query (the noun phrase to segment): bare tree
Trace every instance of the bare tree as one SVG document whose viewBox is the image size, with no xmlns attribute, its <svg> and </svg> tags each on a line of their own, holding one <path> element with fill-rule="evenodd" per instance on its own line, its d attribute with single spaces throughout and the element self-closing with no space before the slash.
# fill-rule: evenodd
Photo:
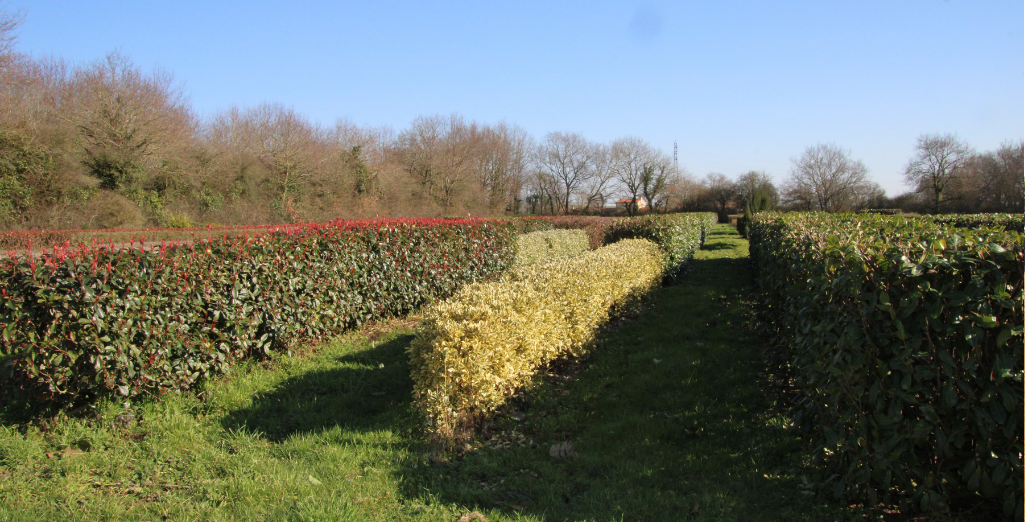
<svg viewBox="0 0 1025 522">
<path fill-rule="evenodd" d="M 672 159 L 660 151 L 652 150 L 644 167 L 641 179 L 641 192 L 652 211 L 664 210 L 665 193 L 672 177 L 675 173 L 675 168 Z"/>
<path fill-rule="evenodd" d="M 858 186 L 854 191 L 851 203 L 851 209 L 856 210 L 875 208 L 885 208 L 887 205 L 887 200 L 884 189 L 878 183 L 869 181 Z"/>
<path fill-rule="evenodd" d="M 614 189 L 613 182 L 616 176 L 614 158 L 612 150 L 609 146 L 595 142 L 592 146 L 592 153 L 591 174 L 583 184 L 580 191 L 581 199 L 584 203 L 584 208 L 589 212 L 599 212 L 603 209 L 605 204 L 612 195 Z"/>
<path fill-rule="evenodd" d="M 640 206 L 638 203 L 643 196 L 645 181 L 645 168 L 651 165 L 651 160 L 653 153 L 652 148 L 645 142 L 639 138 L 633 137 L 628 137 L 615 140 L 611 146 L 614 167 L 617 179 L 630 197 L 630 202 L 627 209 L 629 215 L 635 215 L 638 211 Z M 650 205 L 650 201 L 645 203 Z"/>
<path fill-rule="evenodd" d="M 491 127 L 474 122 L 470 126 L 469 131 L 470 149 L 470 165 L 486 198 L 485 207 L 492 213 L 505 206 L 507 163 L 507 154 L 506 143 L 498 133 Z"/>
<path fill-rule="evenodd" d="M 723 223 L 728 222 L 728 208 L 735 200 L 737 196 L 737 191 L 735 183 L 725 175 L 720 173 L 709 173 L 706 177 L 705 181 L 706 197 L 713 207 L 718 216 L 718 222 Z"/>
<path fill-rule="evenodd" d="M 947 189 L 948 194 L 952 192 L 957 194 L 952 198 L 968 200 L 963 211 L 970 212 L 998 212 L 1021 213 L 1025 207 L 1025 176 L 1023 176 L 1023 159 L 1025 159 L 1025 143 L 1020 142 L 1017 144 L 1005 143 L 997 150 L 974 155 L 963 170 L 960 179 L 954 181 Z"/>
<path fill-rule="evenodd" d="M 459 115 L 453 115 L 447 118 L 438 115 L 429 117 L 417 117 L 409 128 L 400 134 L 397 141 L 400 159 L 405 169 L 420 187 L 420 196 L 437 205 L 447 213 L 457 204 L 460 193 L 468 188 L 473 177 L 471 148 L 469 137 L 469 127 Z"/>
<path fill-rule="evenodd" d="M 17 39 L 16 31 L 23 21 L 25 17 L 24 9 L 13 12 L 7 12 L 3 5 L 0 3 L 0 72 L 13 60 L 14 50 L 14 45 Z"/>
<path fill-rule="evenodd" d="M 468 133 L 470 161 L 470 167 L 479 182 L 480 188 L 486 198 L 485 206 L 491 214 L 508 210 L 515 212 L 523 182 L 523 177 L 529 161 L 530 146 L 529 135 L 521 128 L 503 123 L 492 127 L 474 122 L 469 125 Z"/>
<path fill-rule="evenodd" d="M 328 140 L 333 150 L 335 179 L 323 181 L 325 185 L 337 185 L 345 187 L 333 196 L 338 199 L 344 199 L 350 195 L 357 197 L 357 213 L 366 206 L 376 208 L 376 202 L 380 189 L 380 173 L 384 167 L 387 154 L 387 148 L 393 138 L 393 131 L 388 127 L 359 127 L 346 118 L 337 120 L 334 130 L 329 133 Z M 333 204 L 339 210 L 343 203 L 339 201 Z"/>
<path fill-rule="evenodd" d="M 534 148 L 534 143 L 532 138 L 526 130 L 514 124 L 502 122 L 497 125 L 496 130 L 504 141 L 506 170 L 505 174 L 506 204 L 505 210 L 514 214 L 519 212 L 523 191 L 527 178 L 531 160 L 531 152 Z"/>
<path fill-rule="evenodd" d="M 302 219 L 299 205 L 311 178 L 316 174 L 318 167 L 317 149 L 323 141 L 322 131 L 293 109 L 277 104 L 263 104 L 248 111 L 247 116 L 254 131 L 254 152 L 269 174 L 278 199 L 273 203 L 281 214 L 293 222 Z"/>
<path fill-rule="evenodd" d="M 675 170 L 669 177 L 667 182 L 665 191 L 656 202 L 656 206 L 662 209 L 662 212 L 687 210 L 692 208 L 694 200 L 705 199 L 700 195 L 704 190 L 699 181 L 696 181 L 686 169 L 681 168 Z"/>
<path fill-rule="evenodd" d="M 853 160 L 850 156 L 850 152 L 832 144 L 820 144 L 807 148 L 800 158 L 793 159 L 790 174 L 784 185 L 785 197 L 792 206 L 805 209 L 832 212 L 848 210 L 852 207 L 857 193 L 867 182 L 867 167 L 859 160 Z"/>
<path fill-rule="evenodd" d="M 995 153 L 1000 165 L 999 173 L 990 180 L 991 185 L 987 185 L 991 203 L 994 210 L 1004 212 L 1017 213 L 1025 211 L 1025 142 L 1020 141 L 1016 144 L 1009 142 L 1002 145 Z"/>
<path fill-rule="evenodd" d="M 952 197 L 945 193 L 949 185 L 964 173 L 964 169 L 974 153 L 971 147 L 951 134 L 937 135 L 924 135 L 918 138 L 915 157 L 910 160 L 905 169 L 905 180 L 916 188 L 916 191 L 926 196 L 929 200 L 930 210 L 934 213 L 939 213 L 943 205 Z"/>
<path fill-rule="evenodd" d="M 554 189 L 554 196 L 562 212 L 569 213 L 572 197 L 586 183 L 592 174 L 594 148 L 583 136 L 573 133 L 552 132 L 547 134 L 536 149 L 535 160 L 539 170 L 551 180 L 550 187 Z"/>
<path fill-rule="evenodd" d="M 383 162 L 387 147 L 394 138 L 394 132 L 391 127 L 383 126 L 379 127 L 359 126 L 355 124 L 348 118 L 338 118 L 329 139 L 341 150 L 350 151 L 354 147 L 359 147 L 364 161 L 368 163 L 377 164 Z"/>
<path fill-rule="evenodd" d="M 553 215 L 557 213 L 561 208 L 560 200 L 558 196 L 559 190 L 556 180 L 545 171 L 535 168 L 526 179 L 525 188 L 526 193 L 525 202 L 531 214 L 543 214 L 547 213 Z"/>
<path fill-rule="evenodd" d="M 225 183 L 244 182 L 247 175 L 251 174 L 258 163 L 256 129 L 255 121 L 237 107 L 232 107 L 216 114 L 212 120 L 203 128 L 206 144 L 220 161 L 216 168 L 221 173 L 220 180 Z M 228 189 L 227 185 L 218 188 Z"/>
<path fill-rule="evenodd" d="M 132 184 L 147 167 L 147 160 L 188 137 L 195 131 L 195 121 L 187 105 L 181 88 L 174 84 L 170 73 L 157 72 L 150 76 L 143 75 L 126 56 L 114 51 L 99 63 L 76 72 L 73 81 L 74 110 L 70 115 L 81 137 L 85 164 L 93 175 L 100 179 L 102 186 L 112 189 Z"/>
</svg>

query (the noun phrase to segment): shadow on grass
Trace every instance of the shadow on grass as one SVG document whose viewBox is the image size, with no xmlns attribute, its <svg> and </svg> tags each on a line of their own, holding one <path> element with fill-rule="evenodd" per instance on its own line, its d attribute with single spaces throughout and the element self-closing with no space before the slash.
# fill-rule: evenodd
<svg viewBox="0 0 1025 522">
<path fill-rule="evenodd" d="M 222 427 L 235 430 L 245 427 L 272 442 L 281 442 L 293 435 L 316 433 L 336 427 L 357 430 L 373 430 L 389 427 L 398 429 L 408 417 L 412 387 L 406 350 L 413 339 L 413 335 L 404 335 L 370 348 L 340 357 L 337 361 L 342 366 L 334 369 L 309 372 L 286 379 L 273 390 L 255 395 L 251 406 L 231 412 L 222 419 Z"/>
<path fill-rule="evenodd" d="M 706 244 L 702 246 L 702 250 L 729 250 L 735 247 L 731 244 L 723 242 L 706 242 Z"/>
<path fill-rule="evenodd" d="M 427 467 L 408 462 L 401 471 L 401 491 L 406 497 L 427 496 L 481 511 L 491 520 L 528 516 L 541 520 L 805 520 L 844 519 L 844 515 L 799 494 L 800 477 L 810 471 L 799 459 L 804 446 L 775 409 L 773 394 L 762 374 L 761 343 L 751 324 L 751 311 L 745 301 L 751 287 L 747 259 L 734 234 L 715 234 L 680 283 L 660 290 L 641 317 L 609 326 L 585 368 L 570 379 L 547 378 L 539 387 L 517 399 L 470 445 Z M 552 448 L 568 441 L 573 448 L 560 453 Z"/>
<path fill-rule="evenodd" d="M 61 410 L 58 404 L 45 400 L 38 394 L 27 393 L 15 388 L 0 391 L 0 426 L 10 426 L 31 423 L 58 414 Z M 77 413 L 74 409 L 70 411 Z"/>
</svg>

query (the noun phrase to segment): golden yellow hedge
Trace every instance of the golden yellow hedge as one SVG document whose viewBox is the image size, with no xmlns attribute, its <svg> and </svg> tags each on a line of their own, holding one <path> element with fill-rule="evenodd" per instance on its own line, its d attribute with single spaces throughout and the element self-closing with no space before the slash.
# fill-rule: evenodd
<svg viewBox="0 0 1025 522">
<path fill-rule="evenodd" d="M 415 400 L 428 419 L 429 430 L 437 439 L 452 441 L 467 433 L 481 416 L 492 412 L 517 389 L 525 385 L 540 366 L 564 355 L 579 355 L 589 347 L 598 328 L 621 307 L 661 284 L 665 258 L 656 243 L 641 239 L 628 239 L 572 258 L 512 269 L 501 282 L 470 284 L 450 299 L 432 306 L 425 314 L 410 349 Z"/>
<path fill-rule="evenodd" d="M 519 235 L 516 239 L 517 252 L 515 257 L 514 266 L 519 267 L 548 262 L 560 259 L 571 258 L 581 254 L 589 249 L 589 242 L 587 234 L 584 230 L 553 229 L 533 232 Z"/>
</svg>

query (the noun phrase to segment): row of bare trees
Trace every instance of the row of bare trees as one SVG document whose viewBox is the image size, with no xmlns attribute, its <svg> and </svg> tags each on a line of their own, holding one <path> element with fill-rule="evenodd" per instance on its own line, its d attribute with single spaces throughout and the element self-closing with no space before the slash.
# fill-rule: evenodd
<svg viewBox="0 0 1025 522">
<path fill-rule="evenodd" d="M 629 202 L 622 211 L 634 213 L 647 206 L 662 211 L 681 205 L 690 179 L 662 152 L 637 138 L 624 138 L 607 144 L 591 142 L 579 134 L 552 132 L 537 142 L 523 129 L 510 123 L 485 124 L 454 116 L 419 116 L 404 130 L 357 125 L 344 118 L 328 129 L 281 104 L 226 108 L 204 122 L 195 116 L 181 87 L 167 72 L 145 73 L 118 51 L 95 63 L 75 67 L 59 59 L 35 60 L 14 53 L 13 32 L 21 18 L 7 13 L 0 17 L 0 228 L 129 227 L 159 225 L 274 223 L 361 216 L 597 212 L 624 195 Z"/>
<path fill-rule="evenodd" d="M 696 195 L 686 205 L 697 209 L 703 203 L 720 215 L 720 221 L 725 221 L 728 214 L 741 212 L 749 206 L 754 211 L 775 208 L 837 212 L 871 209 L 898 209 L 908 212 L 933 213 L 973 213 L 996 212 L 1022 213 L 1025 208 L 1025 142 L 1005 143 L 996 150 L 980 153 L 954 135 L 927 134 L 918 138 L 914 155 L 905 166 L 904 179 L 913 189 L 890 199 L 880 186 L 869 178 L 868 168 L 848 150 L 833 144 L 818 144 L 806 148 L 802 155 L 792 160 L 791 169 L 779 191 L 765 172 L 749 172 L 733 179 L 723 174 L 711 173 L 691 192 Z"/>
<path fill-rule="evenodd" d="M 633 214 L 643 211 L 716 210 L 722 219 L 747 207 L 838 211 L 894 206 L 919 211 L 1023 211 L 1022 144 L 1005 145 L 995 152 L 977 153 L 953 136 L 923 136 L 904 175 L 917 191 L 890 199 L 867 177 L 867 168 L 848 151 L 831 144 L 809 147 L 794 165 L 779 191 L 765 172 L 749 172 L 734 179 L 714 172 L 697 182 L 661 150 L 633 136 L 597 144 L 576 133 L 550 132 L 538 141 L 513 123 L 485 124 L 452 116 L 420 116 L 400 133 L 386 127 L 359 126 L 344 118 L 331 127 L 319 126 L 291 108 L 278 104 L 227 108 L 203 122 L 194 114 L 180 85 L 166 72 L 145 73 L 118 51 L 86 66 L 73 66 L 59 59 L 34 60 L 16 53 L 14 34 L 22 16 L 0 12 L 0 228 L 76 228 L 271 223 L 382 215 L 394 216 L 594 213 L 612 210 Z"/>
<path fill-rule="evenodd" d="M 848 211 L 873 206 L 877 199 L 886 196 L 880 186 L 869 179 L 867 167 L 860 161 L 852 158 L 849 151 L 832 144 L 819 144 L 807 148 L 800 158 L 793 159 L 790 173 L 783 185 L 783 200 L 788 207 L 800 210 L 814 210 L 831 212 Z"/>
<path fill-rule="evenodd" d="M 693 185 L 688 173 L 677 168 L 672 158 L 637 137 L 622 138 L 607 144 L 590 142 L 578 134 L 553 132 L 546 135 L 534 150 L 535 167 L 526 184 L 526 201 L 531 213 L 567 213 L 577 209 L 587 212 L 598 212 L 619 202 L 623 210 L 632 215 L 642 210 L 662 212 L 678 208 L 687 196 Z"/>
<path fill-rule="evenodd" d="M 792 169 L 783 186 L 783 203 L 789 208 L 802 210 L 847 211 L 869 208 L 892 208 L 925 213 L 957 212 L 962 213 L 1001 212 L 1021 213 L 1025 208 L 1025 182 L 1022 177 L 1025 160 L 1025 142 L 1005 143 L 995 151 L 980 153 L 953 134 L 927 134 L 918 138 L 914 155 L 905 166 L 904 180 L 913 190 L 889 199 L 880 186 L 868 178 L 868 170 L 860 160 L 852 159 L 850 151 L 832 144 L 820 144 L 807 148 L 800 158 L 792 160 Z"/>
<path fill-rule="evenodd" d="M 998 212 L 1021 213 L 1025 208 L 1025 142 L 1006 142 L 996 150 L 979 153 L 968 144 L 952 134 L 921 135 L 916 146 L 916 154 L 908 163 L 905 169 L 905 181 L 915 188 L 913 192 L 900 196 L 905 207 L 909 207 L 933 213 L 952 212 Z"/>
</svg>

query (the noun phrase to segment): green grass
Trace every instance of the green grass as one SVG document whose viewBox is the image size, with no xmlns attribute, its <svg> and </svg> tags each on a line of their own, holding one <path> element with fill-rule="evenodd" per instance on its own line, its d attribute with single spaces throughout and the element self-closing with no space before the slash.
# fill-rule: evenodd
<svg viewBox="0 0 1025 522">
<path fill-rule="evenodd" d="M 426 446 L 411 405 L 406 350 L 412 337 L 408 323 L 354 333 L 319 347 L 312 356 L 243 366 L 194 394 L 171 395 L 132 406 L 107 401 L 86 414 L 24 420 L 10 404 L 0 428 L 0 520 L 456 520 L 475 509 L 489 520 L 848 520 L 858 515 L 806 492 L 802 478 L 813 476 L 802 455 L 805 446 L 777 409 L 764 377 L 761 341 L 753 331 L 746 244 L 729 226 L 716 228 L 683 283 L 657 291 L 639 315 L 611 324 L 588 360 L 567 363 L 510 403 L 479 436 L 457 452 L 438 456 Z M 551 456 L 552 446 L 565 444 L 561 456 Z"/>
</svg>

